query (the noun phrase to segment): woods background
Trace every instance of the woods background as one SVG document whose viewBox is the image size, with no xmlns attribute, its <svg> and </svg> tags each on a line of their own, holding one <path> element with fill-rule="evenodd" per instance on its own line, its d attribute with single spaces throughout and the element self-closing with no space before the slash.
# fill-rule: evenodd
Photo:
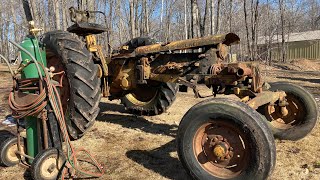
<svg viewBox="0 0 320 180">
<path fill-rule="evenodd" d="M 28 0 L 30 1 L 36 24 L 46 32 L 59 29 L 65 30 L 72 25 L 69 16 L 69 7 L 73 6 L 77 8 L 102 11 L 107 16 L 99 15 L 96 19 L 97 22 L 106 26 L 109 32 L 99 36 L 99 42 L 107 48 L 108 46 L 114 48 L 134 37 L 145 36 L 155 37 L 159 42 L 165 42 L 222 33 L 233 32 L 239 35 L 242 41 L 234 50 L 242 59 L 259 60 L 259 55 L 257 52 L 257 41 L 259 36 L 265 36 L 266 44 L 269 44 L 269 49 L 272 48 L 272 38 L 277 37 L 282 40 L 283 57 L 282 61 L 285 61 L 285 35 L 294 32 L 298 32 L 319 29 L 320 19 L 320 0 Z M 8 42 L 9 39 L 20 42 L 27 33 L 27 24 L 23 10 L 21 0 L 1 0 L 0 13 L 0 33 L 1 37 L 0 42 L 0 53 L 11 59 L 15 58 L 16 54 L 14 49 Z M 78 1 L 83 3 L 78 4 Z"/>
</svg>

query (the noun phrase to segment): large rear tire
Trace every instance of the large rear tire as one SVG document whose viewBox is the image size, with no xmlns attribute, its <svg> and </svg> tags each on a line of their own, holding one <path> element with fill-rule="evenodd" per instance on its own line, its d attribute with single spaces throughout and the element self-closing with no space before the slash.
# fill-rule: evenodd
<svg viewBox="0 0 320 180">
<path fill-rule="evenodd" d="M 63 86 L 60 90 L 62 102 L 65 114 L 68 131 L 72 139 L 78 139 L 83 136 L 86 131 L 93 125 L 99 112 L 99 104 L 101 97 L 100 79 L 98 79 L 97 74 L 98 67 L 93 63 L 92 56 L 86 47 L 84 42 L 83 42 L 75 35 L 71 33 L 62 31 L 54 31 L 44 34 L 42 41 L 46 47 L 48 68 L 52 66 L 55 68 L 55 72 L 65 71 L 66 75 L 63 79 Z"/>
<path fill-rule="evenodd" d="M 159 83 L 161 84 L 156 86 L 148 85 L 141 85 L 135 90 L 131 93 L 121 98 L 121 103 L 128 109 L 130 113 L 140 115 L 158 115 L 166 111 L 171 105 L 176 98 L 176 94 L 178 91 L 178 85 L 173 83 Z M 137 47 L 155 44 L 158 42 L 156 40 L 149 37 L 137 37 L 123 44 L 128 47 L 129 51 L 133 51 Z"/>
<path fill-rule="evenodd" d="M 243 180 L 248 179 L 253 179 L 262 180 L 267 178 L 273 171 L 276 160 L 276 150 L 273 136 L 262 116 L 253 109 L 244 103 L 228 99 L 222 99 L 207 100 L 200 103 L 191 108 L 184 116 L 179 127 L 177 141 L 179 158 L 188 173 L 195 179 L 202 180 L 239 179 Z"/>
<path fill-rule="evenodd" d="M 317 104 L 312 94 L 302 87 L 291 83 L 285 82 L 278 82 L 274 83 L 270 83 L 271 87 L 269 90 L 274 91 L 279 91 L 277 90 L 285 91 L 288 105 L 286 107 L 287 111 L 288 109 L 287 115 L 284 116 L 281 112 L 281 107 L 276 104 L 272 105 L 268 104 L 261 107 L 259 107 L 258 111 L 265 116 L 270 123 L 271 128 L 275 137 L 279 139 L 286 140 L 298 140 L 303 138 L 309 134 L 315 126 L 317 121 L 318 115 L 318 111 Z"/>
</svg>

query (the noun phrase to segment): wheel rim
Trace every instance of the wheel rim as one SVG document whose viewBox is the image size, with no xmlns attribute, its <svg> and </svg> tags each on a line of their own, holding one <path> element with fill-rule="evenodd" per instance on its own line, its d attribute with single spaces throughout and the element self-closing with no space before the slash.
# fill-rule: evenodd
<svg viewBox="0 0 320 180">
<path fill-rule="evenodd" d="M 43 179 L 55 179 L 58 175 L 61 168 L 63 164 L 62 160 L 61 158 L 57 158 L 57 156 L 51 156 L 44 160 L 40 167 L 40 174 Z"/>
<path fill-rule="evenodd" d="M 288 105 L 287 104 L 286 108 L 288 111 L 287 115 L 282 115 L 281 111 L 281 107 L 279 106 L 270 105 L 266 107 L 267 117 L 271 122 L 272 126 L 279 129 L 289 129 L 303 122 L 306 113 L 304 109 L 303 103 L 292 95 L 288 94 L 287 93 L 287 97 L 286 97 Z"/>
<path fill-rule="evenodd" d="M 158 94 L 159 89 L 156 87 L 146 85 L 142 85 L 138 87 L 131 93 L 126 95 L 126 98 L 131 102 L 136 105 L 143 106 L 144 106 L 154 101 L 156 98 Z"/>
<path fill-rule="evenodd" d="M 20 161 L 20 157 L 19 156 L 16 152 L 18 151 L 17 144 L 18 143 L 13 143 L 15 144 L 11 144 L 10 148 L 9 146 L 8 148 L 6 156 L 8 160 L 14 163 L 18 162 Z M 24 146 L 21 146 L 20 144 L 20 151 L 21 149 L 22 153 L 26 153 L 24 151 Z"/>
<path fill-rule="evenodd" d="M 70 97 L 70 89 L 69 82 L 67 78 L 67 74 L 65 74 L 62 80 L 62 87 L 59 88 L 60 92 L 60 97 L 64 112 L 64 114 L 68 115 L 67 114 L 66 112 L 68 108 L 68 105 Z M 64 71 L 65 73 L 67 72 L 64 66 L 61 62 L 63 61 L 53 53 L 51 51 L 47 50 L 47 64 L 49 68 L 54 66 L 56 74 L 58 72 Z M 58 76 L 54 76 L 53 79 L 58 82 L 60 81 L 60 77 Z"/>
<path fill-rule="evenodd" d="M 206 171 L 212 175 L 216 177 L 229 179 L 237 176 L 247 169 L 249 163 L 251 150 L 249 147 L 249 141 L 246 134 L 245 135 L 240 127 L 235 127 L 236 124 L 226 121 L 217 121 L 210 123 L 205 124 L 200 127 L 196 133 L 194 137 L 193 144 L 193 149 L 195 157 L 198 161 L 201 167 Z"/>
</svg>

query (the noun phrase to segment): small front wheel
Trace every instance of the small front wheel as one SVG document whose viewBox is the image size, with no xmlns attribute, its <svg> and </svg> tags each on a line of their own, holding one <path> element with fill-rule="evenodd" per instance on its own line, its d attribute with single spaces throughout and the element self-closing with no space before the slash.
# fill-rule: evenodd
<svg viewBox="0 0 320 180">
<path fill-rule="evenodd" d="M 50 148 L 48 149 L 43 151 L 37 154 L 31 166 L 31 170 L 32 176 L 34 180 L 54 180 L 58 179 L 65 165 L 66 161 L 65 157 L 58 149 L 54 148 Z"/>
<path fill-rule="evenodd" d="M 272 134 L 262 116 L 253 109 L 243 103 L 228 99 L 214 99 L 202 102 L 196 105 L 189 110 L 183 118 L 179 126 L 177 142 L 178 142 L 178 153 L 180 160 L 187 171 L 194 179 L 202 180 L 235 179 L 266 179 L 273 171 L 276 159 L 276 154 L 274 140 Z"/>
<path fill-rule="evenodd" d="M 13 136 L 8 138 L 0 144 L 0 152 L 1 164 L 5 166 L 10 167 L 19 164 L 19 163 L 21 159 L 20 155 L 17 153 L 18 149 L 18 142 L 17 137 Z M 20 147 L 20 152 L 21 150 L 24 154 L 25 150 L 23 140 L 21 140 Z"/>
</svg>

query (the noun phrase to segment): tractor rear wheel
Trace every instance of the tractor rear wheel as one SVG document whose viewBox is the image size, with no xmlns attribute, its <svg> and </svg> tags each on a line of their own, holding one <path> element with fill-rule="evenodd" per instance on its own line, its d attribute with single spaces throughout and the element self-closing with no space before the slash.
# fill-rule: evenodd
<svg viewBox="0 0 320 180">
<path fill-rule="evenodd" d="M 273 136 L 267 124 L 259 113 L 242 102 L 222 98 L 217 99 L 210 99 L 202 102 L 192 107 L 184 116 L 179 126 L 177 138 L 178 151 L 179 159 L 188 172 L 194 179 L 203 180 L 237 179 L 241 180 L 246 179 L 266 179 L 272 172 L 274 168 L 276 159 L 276 150 Z"/>
<path fill-rule="evenodd" d="M 139 115 L 158 115 L 164 112 L 169 108 L 176 98 L 176 94 L 179 90 L 177 84 L 171 83 L 159 83 L 161 84 L 157 86 L 145 85 L 141 85 L 132 92 L 121 98 L 121 102 L 131 113 Z"/>
<path fill-rule="evenodd" d="M 160 85 L 153 86 L 151 85 L 141 85 L 132 92 L 121 98 L 121 102 L 132 114 L 143 115 L 158 115 L 166 111 L 176 98 L 176 94 L 179 89 L 178 85 L 174 83 L 160 83 Z M 156 40 L 149 37 L 138 37 L 131 40 L 123 45 L 128 46 L 129 51 L 133 51 L 137 47 L 155 44 L 158 42 Z"/>
<path fill-rule="evenodd" d="M 46 47 L 47 61 L 48 67 L 54 67 L 56 72 L 65 71 L 65 75 L 62 82 L 63 87 L 60 90 L 61 98 L 68 131 L 72 139 L 79 139 L 94 123 L 99 111 L 99 104 L 101 97 L 100 79 L 98 79 L 97 74 L 98 67 L 93 63 L 92 56 L 86 47 L 84 42 L 83 42 L 75 35 L 71 33 L 63 31 L 55 31 L 44 34 L 42 41 Z M 58 82 L 60 77 L 55 77 Z"/>
</svg>

